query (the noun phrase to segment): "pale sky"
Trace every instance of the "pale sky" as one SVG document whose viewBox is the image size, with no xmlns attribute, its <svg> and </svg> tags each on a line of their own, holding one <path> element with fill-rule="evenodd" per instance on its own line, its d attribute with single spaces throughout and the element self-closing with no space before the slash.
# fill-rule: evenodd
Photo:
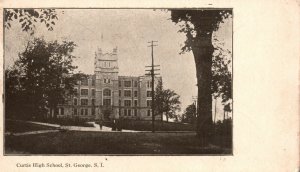
<svg viewBox="0 0 300 172">
<path fill-rule="evenodd" d="M 164 88 L 168 88 L 173 90 L 181 96 L 180 99 L 182 103 L 182 114 L 187 105 L 192 104 L 192 97 L 197 95 L 195 62 L 192 53 L 179 54 L 181 46 L 185 40 L 185 34 L 178 33 L 179 27 L 170 21 L 170 12 L 168 11 L 145 9 L 83 9 L 63 9 L 58 11 L 58 19 L 54 27 L 54 31 L 48 31 L 44 25 L 37 25 L 34 36 L 39 37 L 43 36 L 47 40 L 69 40 L 74 41 L 77 45 L 74 55 L 80 57 L 73 62 L 78 66 L 78 70 L 92 75 L 94 71 L 94 57 L 97 47 L 104 49 L 104 52 L 111 51 L 114 47 L 118 46 L 118 55 L 119 75 L 140 76 L 145 74 L 145 66 L 150 64 L 151 60 L 151 50 L 148 46 L 148 42 L 152 40 L 158 41 L 158 46 L 154 48 L 154 52 L 155 64 L 160 65 L 160 73 L 163 80 Z M 27 33 L 21 31 L 19 23 L 13 21 L 11 29 L 5 31 L 5 67 L 11 66 L 14 60 L 18 58 L 18 53 L 24 51 L 26 42 L 33 38 Z M 228 18 L 221 26 L 219 30 L 215 33 L 219 40 L 224 41 L 224 47 L 231 51 L 232 47 L 232 20 Z M 223 113 L 217 114 L 221 118 Z M 103 33 L 103 41 L 100 40 Z"/>
</svg>

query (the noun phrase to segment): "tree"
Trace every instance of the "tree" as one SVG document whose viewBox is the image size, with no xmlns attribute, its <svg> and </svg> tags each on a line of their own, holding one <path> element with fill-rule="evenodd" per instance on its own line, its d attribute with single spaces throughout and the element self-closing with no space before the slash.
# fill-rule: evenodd
<svg viewBox="0 0 300 172">
<path fill-rule="evenodd" d="M 159 81 L 156 88 L 154 97 L 154 101 L 155 113 L 156 115 L 161 114 L 161 115 L 165 114 L 167 119 L 167 123 L 169 120 L 169 118 L 176 118 L 176 112 L 179 111 L 180 111 L 180 103 L 181 105 L 180 99 L 179 101 L 180 96 L 172 90 L 168 89 L 163 89 L 162 81 Z"/>
<path fill-rule="evenodd" d="M 232 99 L 232 72 L 229 68 L 231 67 L 232 55 L 231 51 L 227 50 L 225 50 L 221 47 L 219 46 L 215 48 L 215 51 L 213 56 L 212 71 L 212 89 L 214 97 L 218 97 L 221 96 L 222 98 L 222 103 L 225 104 L 231 103 L 228 101 Z"/>
<path fill-rule="evenodd" d="M 32 34 L 34 33 L 35 23 L 41 22 L 42 23 L 51 31 L 53 30 L 53 25 L 55 25 L 55 20 L 57 20 L 58 19 L 57 14 L 55 9 L 5 9 L 4 12 L 4 24 L 7 29 L 11 28 L 11 25 L 12 21 L 17 20 L 21 25 L 22 30 L 28 32 L 26 31 L 30 31 Z"/>
<path fill-rule="evenodd" d="M 72 42 L 63 41 L 62 43 L 58 43 L 57 41 L 47 42 L 43 39 L 36 38 L 28 43 L 25 51 L 19 54 L 19 59 L 16 61 L 15 66 L 19 74 L 19 78 L 16 79 L 19 81 L 20 92 L 18 93 L 19 97 L 26 97 L 25 101 L 20 103 L 24 106 L 23 111 L 31 117 L 42 118 L 45 113 L 49 110 L 47 109 L 54 110 L 58 104 L 63 104 L 68 97 L 74 93 L 73 87 L 76 82 L 76 78 L 72 77 L 72 73 L 76 67 L 72 65 L 72 62 L 75 57 L 72 53 L 76 45 Z M 11 82 L 7 84 L 7 88 L 11 88 Z M 10 90 L 6 90 L 6 93 L 13 92 Z M 11 77 L 6 79 L 15 79 Z"/>
<path fill-rule="evenodd" d="M 195 121 L 196 117 L 196 107 L 194 103 L 193 103 L 187 107 L 184 113 L 182 118 L 182 122 L 191 123 L 191 124 Z"/>
<path fill-rule="evenodd" d="M 182 48 L 182 53 L 188 51 L 192 51 L 194 57 L 196 68 L 197 81 L 198 91 L 198 108 L 197 131 L 198 136 L 203 140 L 202 144 L 207 144 L 211 136 L 212 132 L 212 60 L 214 49 L 212 42 L 212 36 L 213 32 L 217 30 L 220 24 L 223 20 L 231 15 L 231 10 L 175 10 L 171 9 L 171 20 L 175 23 L 181 23 L 179 32 L 185 33 L 186 37 L 187 38 L 183 47 Z"/>
<path fill-rule="evenodd" d="M 28 115 L 23 113 L 22 112 L 23 106 L 24 104 L 20 102 L 24 102 L 26 100 L 26 96 L 22 96 L 22 89 L 20 85 L 20 73 L 17 69 L 15 65 L 5 70 L 5 98 L 4 96 L 5 102 L 5 118 L 7 119 L 12 118 L 16 118 L 18 114 L 19 116 L 22 115 L 22 118 L 26 118 L 27 117 L 23 115 Z"/>
</svg>

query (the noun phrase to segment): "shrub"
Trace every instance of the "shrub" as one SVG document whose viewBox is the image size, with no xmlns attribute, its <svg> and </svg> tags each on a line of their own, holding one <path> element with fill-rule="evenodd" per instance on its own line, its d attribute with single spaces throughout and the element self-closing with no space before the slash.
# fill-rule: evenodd
<svg viewBox="0 0 300 172">
<path fill-rule="evenodd" d="M 160 121 L 155 121 L 154 125 L 155 131 L 195 131 L 195 127 L 193 125 L 189 124 L 185 124 L 172 122 Z M 124 119 L 119 122 L 122 129 L 130 130 L 143 131 L 152 131 L 152 121 L 146 120 L 134 120 Z M 113 122 L 111 121 L 105 121 L 103 125 L 109 127 L 113 127 Z"/>
</svg>

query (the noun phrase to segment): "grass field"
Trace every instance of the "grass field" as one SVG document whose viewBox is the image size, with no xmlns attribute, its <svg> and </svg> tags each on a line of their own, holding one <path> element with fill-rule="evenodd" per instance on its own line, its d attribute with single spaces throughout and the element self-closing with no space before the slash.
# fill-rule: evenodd
<svg viewBox="0 0 300 172">
<path fill-rule="evenodd" d="M 5 136 L 5 154 L 192 154 L 231 154 L 231 148 L 223 149 L 216 147 L 201 147 L 200 141 L 193 132 L 187 133 L 136 133 L 114 132 L 94 132 L 72 131 L 65 131 L 67 132 L 46 133 L 33 135 L 15 136 Z"/>
</svg>

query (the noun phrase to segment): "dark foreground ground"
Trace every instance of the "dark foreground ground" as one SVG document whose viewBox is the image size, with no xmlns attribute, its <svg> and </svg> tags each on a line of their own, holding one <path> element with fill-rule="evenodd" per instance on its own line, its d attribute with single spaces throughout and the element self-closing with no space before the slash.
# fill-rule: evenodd
<svg viewBox="0 0 300 172">
<path fill-rule="evenodd" d="M 206 147 L 201 146 L 201 142 L 197 137 L 195 132 L 166 132 L 164 131 L 155 133 L 147 132 L 102 132 L 80 131 L 64 131 L 44 133 L 36 134 L 14 135 L 10 133 L 22 133 L 30 131 L 53 130 L 57 130 L 57 128 L 44 126 L 20 121 L 7 121 L 5 123 L 5 131 L 6 133 L 4 142 L 5 142 L 5 155 L 25 154 L 183 154 L 181 155 L 188 154 L 231 154 L 232 150 L 231 145 L 228 138 L 217 137 L 213 140 L 214 144 Z"/>
<path fill-rule="evenodd" d="M 11 136 L 9 135 L 5 136 L 5 154 L 231 154 L 231 149 L 220 148 L 212 146 L 208 147 L 201 147 L 200 142 L 195 133 L 136 133 L 114 132 L 95 132 L 73 131 L 68 131 L 64 132 L 47 133 L 31 135 L 15 136 Z"/>
<path fill-rule="evenodd" d="M 55 128 L 47 126 L 40 125 L 36 124 L 28 123 L 22 121 L 18 121 L 6 120 L 5 123 L 5 132 L 18 133 L 33 131 L 48 130 L 55 129 Z"/>
</svg>

